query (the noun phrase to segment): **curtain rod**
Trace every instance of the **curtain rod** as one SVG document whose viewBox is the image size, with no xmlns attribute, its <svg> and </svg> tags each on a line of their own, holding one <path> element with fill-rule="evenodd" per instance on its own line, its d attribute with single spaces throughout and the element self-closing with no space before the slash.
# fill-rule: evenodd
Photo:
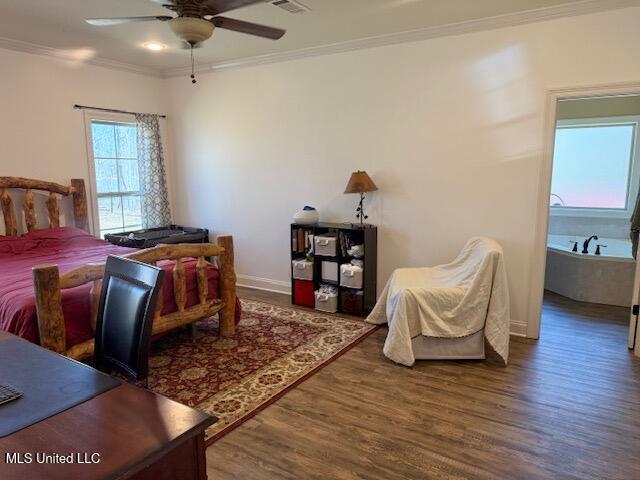
<svg viewBox="0 0 640 480">
<path fill-rule="evenodd" d="M 75 109 L 87 109 L 106 112 L 112 113 L 116 113 L 136 115 L 136 112 L 124 111 L 125 110 L 112 109 L 97 107 L 88 106 L 76 104 L 72 107 Z M 168 116 L 164 115 L 157 115 L 161 118 L 165 118 Z"/>
</svg>

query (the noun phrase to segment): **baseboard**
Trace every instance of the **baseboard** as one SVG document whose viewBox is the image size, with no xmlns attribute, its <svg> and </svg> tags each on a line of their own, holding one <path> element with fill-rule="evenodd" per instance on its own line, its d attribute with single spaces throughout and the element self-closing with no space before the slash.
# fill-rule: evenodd
<svg viewBox="0 0 640 480">
<path fill-rule="evenodd" d="M 291 286 L 290 282 L 271 279 L 240 274 L 237 274 L 237 286 L 247 287 L 270 292 L 286 294 L 291 295 Z"/>
<path fill-rule="evenodd" d="M 283 294 L 291 295 L 291 286 L 290 282 L 252 276 L 249 275 L 237 274 L 237 285 L 243 287 Z M 510 323 L 510 335 L 522 337 L 527 337 L 527 323 L 512 320 Z"/>
<path fill-rule="evenodd" d="M 512 320 L 510 323 L 510 335 L 522 337 L 526 337 L 527 335 L 527 324 L 523 322 L 520 322 Z"/>
</svg>

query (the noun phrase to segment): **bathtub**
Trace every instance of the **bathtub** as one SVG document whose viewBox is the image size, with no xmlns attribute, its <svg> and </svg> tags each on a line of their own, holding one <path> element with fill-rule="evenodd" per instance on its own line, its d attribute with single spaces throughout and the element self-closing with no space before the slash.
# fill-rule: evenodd
<svg viewBox="0 0 640 480">
<path fill-rule="evenodd" d="M 545 277 L 545 289 L 579 301 L 630 307 L 631 302 L 635 271 L 635 262 L 631 254 L 631 241 L 625 239 L 603 238 L 591 241 L 588 254 L 581 253 L 585 236 L 548 235 Z M 601 255 L 594 255 L 597 243 L 606 246 L 601 248 Z M 578 241 L 578 252 L 572 252 L 573 241 Z"/>
</svg>

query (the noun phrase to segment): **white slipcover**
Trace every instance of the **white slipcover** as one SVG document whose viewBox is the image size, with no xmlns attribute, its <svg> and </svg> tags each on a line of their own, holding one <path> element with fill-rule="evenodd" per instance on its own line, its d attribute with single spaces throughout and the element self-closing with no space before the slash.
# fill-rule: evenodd
<svg viewBox="0 0 640 480">
<path fill-rule="evenodd" d="M 371 323 L 378 324 L 389 323 L 389 332 L 382 351 L 386 356 L 397 363 L 413 366 L 415 359 L 410 339 L 419 335 L 443 338 L 457 338 L 471 335 L 484 328 L 486 340 L 496 353 L 507 363 L 508 359 L 510 314 L 508 289 L 502 249 L 496 241 L 483 237 L 475 237 L 469 240 L 456 259 L 448 264 L 426 268 L 404 268 L 395 270 L 386 285 L 376 305 L 367 319 Z"/>
</svg>

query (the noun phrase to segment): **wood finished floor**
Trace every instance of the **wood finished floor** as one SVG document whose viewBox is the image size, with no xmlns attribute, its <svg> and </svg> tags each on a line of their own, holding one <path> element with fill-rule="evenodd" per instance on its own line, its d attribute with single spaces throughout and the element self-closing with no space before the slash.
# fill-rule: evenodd
<svg viewBox="0 0 640 480">
<path fill-rule="evenodd" d="M 381 330 L 207 449 L 209 479 L 484 479 L 640 479 L 640 362 L 626 349 L 627 309 L 582 304 L 554 295 L 546 295 L 540 341 L 511 337 L 510 365 L 503 369 L 490 362 L 420 362 L 412 369 L 393 364 L 380 353 L 387 330 Z M 241 297 L 288 305 L 288 296 L 242 289 Z"/>
</svg>

